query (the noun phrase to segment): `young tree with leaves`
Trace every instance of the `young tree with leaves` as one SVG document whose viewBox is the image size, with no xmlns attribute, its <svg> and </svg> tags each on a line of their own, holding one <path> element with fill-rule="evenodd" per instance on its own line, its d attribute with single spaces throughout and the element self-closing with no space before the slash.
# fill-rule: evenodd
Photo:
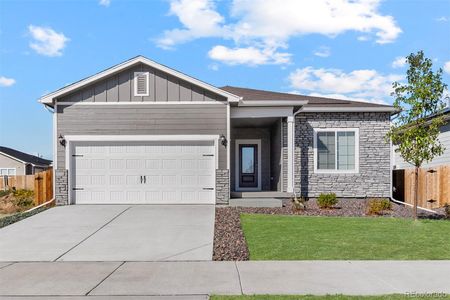
<svg viewBox="0 0 450 300">
<path fill-rule="evenodd" d="M 446 84 L 442 82 L 442 69 L 438 69 L 435 73 L 432 68 L 432 60 L 425 57 L 423 51 L 420 51 L 416 54 L 412 53 L 405 58 L 409 66 L 406 77 L 407 81 L 405 84 L 397 82 L 393 83 L 394 92 L 392 94 L 395 98 L 394 105 L 399 111 L 387 135 L 398 148 L 396 149 L 405 161 L 411 164 L 415 167 L 414 202 L 414 219 L 417 220 L 418 193 L 418 177 L 419 169 L 424 162 L 430 161 L 435 157 L 443 154 L 444 148 L 438 139 L 439 129 L 444 123 L 443 116 L 439 116 L 439 112 L 445 107 L 444 100 L 444 91 L 448 88 Z"/>
</svg>

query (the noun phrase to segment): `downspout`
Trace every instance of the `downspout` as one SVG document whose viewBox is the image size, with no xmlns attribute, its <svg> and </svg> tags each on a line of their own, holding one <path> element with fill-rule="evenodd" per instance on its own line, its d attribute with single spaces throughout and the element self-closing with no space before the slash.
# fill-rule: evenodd
<svg viewBox="0 0 450 300">
<path fill-rule="evenodd" d="M 49 105 L 45 104 L 44 103 L 44 108 L 51 113 L 52 113 L 52 149 L 53 155 L 52 155 L 53 183 L 52 182 L 53 188 L 53 200 L 55 200 L 56 190 L 56 179 L 57 157 L 57 125 L 56 120 L 57 108 L 57 104 L 55 100 L 53 110 Z"/>
</svg>

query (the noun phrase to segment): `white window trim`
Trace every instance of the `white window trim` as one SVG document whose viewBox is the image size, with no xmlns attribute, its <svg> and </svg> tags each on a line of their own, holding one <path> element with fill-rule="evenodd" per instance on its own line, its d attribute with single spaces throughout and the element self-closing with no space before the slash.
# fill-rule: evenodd
<svg viewBox="0 0 450 300">
<path fill-rule="evenodd" d="M 147 71 L 141 71 L 139 72 L 134 72 L 134 79 L 133 77 L 134 83 L 134 96 L 140 97 L 141 96 L 149 96 L 149 72 Z M 137 77 L 144 74 L 146 77 L 146 93 L 140 94 L 139 95 L 138 90 L 137 88 L 138 82 Z"/>
<path fill-rule="evenodd" d="M 68 204 L 75 204 L 73 193 L 73 180 L 74 176 L 73 171 L 73 166 L 72 155 L 77 142 L 88 142 L 92 141 L 97 142 L 145 141 L 213 141 L 215 150 L 215 169 L 218 169 L 219 159 L 219 135 L 67 135 L 65 138 L 67 143 L 65 149 L 65 154 L 66 168 L 68 171 Z M 216 203 L 216 189 L 214 186 L 214 203 Z M 214 183 L 217 180 L 215 172 L 214 173 Z"/>
<path fill-rule="evenodd" d="M 262 167 L 261 154 L 261 140 L 259 139 L 238 139 L 236 140 L 235 141 L 235 191 L 260 191 L 262 190 L 261 185 L 261 171 Z M 257 187 L 240 187 L 239 184 L 239 145 L 241 144 L 257 144 L 258 148 L 258 183 Z"/>
<path fill-rule="evenodd" d="M 313 140 L 314 158 L 314 173 L 321 174 L 359 174 L 359 128 L 314 128 Z M 336 137 L 338 132 L 348 132 L 350 131 L 355 133 L 355 170 L 337 170 L 337 138 L 335 144 L 336 149 L 335 154 L 335 165 L 336 169 L 318 169 L 317 166 L 318 159 L 317 148 L 317 132 L 334 132 Z"/>
<path fill-rule="evenodd" d="M 1 174 L 1 170 L 6 170 L 7 176 L 17 176 L 17 169 L 15 168 L 6 168 L 0 167 L 0 174 Z M 9 175 L 9 171 L 12 170 L 14 170 L 14 175 Z M 6 175 L 0 175 L 0 176 L 4 176 Z"/>
</svg>

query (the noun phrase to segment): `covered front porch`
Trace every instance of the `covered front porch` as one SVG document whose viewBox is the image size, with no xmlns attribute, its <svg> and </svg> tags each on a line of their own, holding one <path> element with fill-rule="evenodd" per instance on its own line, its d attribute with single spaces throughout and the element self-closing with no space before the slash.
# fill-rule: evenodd
<svg viewBox="0 0 450 300">
<path fill-rule="evenodd" d="M 232 199 L 239 198 L 254 202 L 258 199 L 262 201 L 269 199 L 280 199 L 292 196 L 293 190 L 293 183 L 294 113 L 300 107 L 290 106 L 275 107 L 271 106 L 254 106 L 232 107 L 230 117 L 230 142 L 229 146 L 230 156 L 230 195 Z"/>
</svg>

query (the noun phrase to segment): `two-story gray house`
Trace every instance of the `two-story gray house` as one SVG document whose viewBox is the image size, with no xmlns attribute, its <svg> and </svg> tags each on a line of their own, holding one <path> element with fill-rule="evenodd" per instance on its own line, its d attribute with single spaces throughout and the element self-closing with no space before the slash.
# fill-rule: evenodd
<svg viewBox="0 0 450 300">
<path fill-rule="evenodd" d="M 116 203 L 139 204 L 204 204 L 227 203 L 230 197 L 241 197 L 252 194 L 284 197 L 296 193 L 312 198 L 323 192 L 334 192 L 340 197 L 390 197 L 390 145 L 384 140 L 394 108 L 386 105 L 306 96 L 227 86 L 219 88 L 143 57 L 138 56 L 87 78 L 81 80 L 42 97 L 39 102 L 53 109 L 54 163 L 56 183 L 56 199 L 58 204 L 107 204 Z"/>
</svg>

